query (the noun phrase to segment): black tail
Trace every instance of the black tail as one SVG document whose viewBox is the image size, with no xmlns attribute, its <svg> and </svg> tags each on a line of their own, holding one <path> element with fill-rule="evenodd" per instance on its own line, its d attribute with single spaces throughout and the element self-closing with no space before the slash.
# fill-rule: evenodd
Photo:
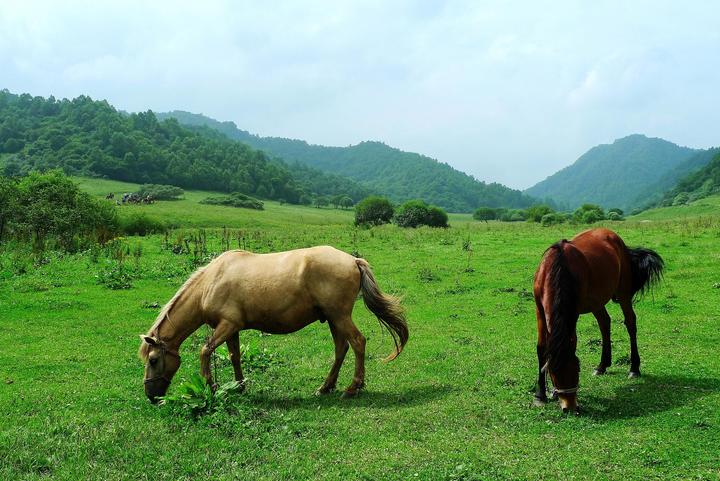
<svg viewBox="0 0 720 481">
<path fill-rule="evenodd" d="M 660 282 L 663 276 L 664 262 L 660 255 L 650 249 L 640 247 L 633 249 L 628 248 L 632 275 L 632 291 L 635 298 L 643 296 L 646 292 L 651 291 L 654 286 Z"/>
<path fill-rule="evenodd" d="M 576 280 L 567 266 L 563 250 L 563 245 L 569 241 L 563 240 L 552 245 L 548 250 L 556 253 L 553 257 L 546 288 L 550 288 L 553 297 L 550 316 L 550 333 L 545 352 L 548 368 L 552 371 L 556 371 L 575 355 L 571 340 L 576 328 L 578 318 Z"/>
</svg>

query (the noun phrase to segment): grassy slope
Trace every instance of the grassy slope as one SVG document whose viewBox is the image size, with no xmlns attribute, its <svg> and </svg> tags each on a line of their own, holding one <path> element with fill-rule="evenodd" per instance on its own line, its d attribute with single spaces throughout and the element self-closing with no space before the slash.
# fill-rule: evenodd
<svg viewBox="0 0 720 481">
<path fill-rule="evenodd" d="M 205 191 L 186 191 L 184 199 L 170 202 L 158 202 L 152 205 L 131 205 L 121 206 L 121 215 L 129 215 L 133 213 L 144 213 L 162 219 L 172 225 L 186 227 L 233 227 L 242 225 L 244 227 L 279 227 L 296 224 L 310 225 L 325 224 L 346 224 L 354 218 L 352 211 L 289 205 L 282 205 L 274 201 L 264 201 L 265 210 L 261 211 L 231 207 L 199 204 L 198 202 L 210 196 L 225 194 Z M 78 178 L 77 180 L 83 189 L 95 195 L 104 196 L 111 192 L 116 194 L 116 198 L 124 192 L 136 191 L 139 185 L 117 181 L 100 179 Z"/>
<path fill-rule="evenodd" d="M 656 221 L 663 221 L 683 219 L 690 219 L 702 217 L 715 217 L 720 216 L 720 196 L 716 195 L 695 201 L 687 205 L 655 208 L 644 211 L 637 215 L 630 218 L 632 220 L 641 221 L 645 220 Z"/>
<path fill-rule="evenodd" d="M 56 479 L 558 479 L 718 479 L 720 475 L 720 360 L 718 356 L 718 236 L 720 220 L 613 224 L 629 244 L 655 247 L 669 264 L 665 284 L 654 295 L 637 304 L 643 377 L 636 381 L 626 380 L 628 344 L 617 305 L 609 305 L 613 323 L 613 366 L 604 378 L 589 375 L 600 356 L 599 333 L 591 316 L 583 316 L 579 324 L 583 417 L 563 417 L 554 404 L 542 409 L 529 408 L 536 367 L 534 306 L 527 294 L 540 255 L 551 242 L 576 232 L 572 225 L 547 228 L 527 224 L 473 223 L 465 216 L 451 216 L 451 230 L 402 230 L 392 226 L 363 230 L 352 229 L 348 213 L 322 211 L 346 222 L 321 224 L 310 209 L 271 205 L 261 214 L 192 203 L 205 194 L 188 193 L 188 200 L 144 207 L 196 224 L 207 214 L 215 226 L 222 215 L 233 216 L 233 228 L 252 228 L 247 247 L 261 252 L 323 243 L 358 251 L 370 261 L 382 288 L 405 295 L 412 335 L 405 354 L 389 365 L 378 361 L 392 346 L 361 302 L 356 305 L 355 320 L 368 338 L 368 389 L 356 400 L 341 400 L 335 395 L 319 398 L 311 395 L 327 374 L 333 354 L 328 327 L 318 323 L 290 336 L 261 336 L 252 331 L 241 333 L 241 342 L 272 351 L 282 362 L 263 372 L 245 368 L 251 382 L 233 414 L 221 413 L 194 421 L 172 417 L 147 402 L 142 392 L 142 367 L 136 357 L 137 333 L 146 331 L 158 311 L 145 305 L 168 300 L 187 275 L 188 258 L 162 250 L 160 237 L 126 240 L 130 246 L 142 243 L 144 255 L 139 259 L 143 274 L 129 291 L 110 291 L 96 283 L 94 276 L 106 260 L 95 263 L 89 255 L 55 258 L 21 276 L 10 277 L 14 254 L 0 254 L 0 304 L 3 310 L 0 337 L 0 471 L 0 479 L 37 479 L 51 475 Z M 183 347 L 183 364 L 175 382 L 198 370 L 197 348 L 206 332 L 200 332 Z M 353 360 L 350 354 L 341 375 L 341 386 L 350 381 Z M 87 187 L 102 195 L 109 185 L 93 180 Z M 463 242 L 470 239 L 473 251 L 468 272 Z M 232 378 L 229 365 L 219 366 L 221 382 Z M 305 229 L 301 216 L 318 220 L 318 225 Z M 218 249 L 217 231 L 210 230 L 210 248 Z"/>
</svg>

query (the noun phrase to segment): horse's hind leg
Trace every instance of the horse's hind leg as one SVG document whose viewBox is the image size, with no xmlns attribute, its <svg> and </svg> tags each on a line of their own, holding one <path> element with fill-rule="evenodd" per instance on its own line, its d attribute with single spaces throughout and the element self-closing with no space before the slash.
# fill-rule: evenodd
<svg viewBox="0 0 720 481">
<path fill-rule="evenodd" d="M 638 351 L 636 335 L 637 337 L 636 316 L 633 309 L 631 299 L 622 299 L 620 302 L 624 316 L 624 320 L 630 339 L 631 352 L 630 353 L 630 365 L 629 378 L 640 377 L 640 357 Z"/>
<path fill-rule="evenodd" d="M 338 330 L 331 320 L 328 323 L 333 339 L 335 347 L 335 359 L 330 371 L 324 383 L 316 392 L 317 395 L 326 394 L 335 390 L 338 376 L 342 365 L 349 347 L 349 343 L 338 331 Z"/>
<path fill-rule="evenodd" d="M 230 356 L 230 360 L 233 367 L 235 379 L 240 385 L 240 389 L 243 390 L 245 386 L 244 381 L 244 377 L 241 365 L 241 358 L 239 338 L 239 332 L 236 332 L 229 336 L 226 342 Z"/>
<path fill-rule="evenodd" d="M 606 370 L 611 364 L 611 340 L 610 336 L 611 326 L 611 319 L 604 305 L 601 309 L 593 312 L 601 332 L 602 340 L 602 351 L 600 363 L 594 370 L 593 374 L 598 375 L 605 374 Z"/>
<path fill-rule="evenodd" d="M 365 358 L 365 350 L 366 340 L 354 324 L 350 317 L 336 322 L 336 327 L 339 335 L 343 337 L 350 345 L 354 351 L 355 361 L 355 371 L 353 379 L 351 383 L 343 393 L 343 397 L 351 397 L 357 395 L 364 386 L 365 372 L 365 368 L 364 364 Z"/>
</svg>

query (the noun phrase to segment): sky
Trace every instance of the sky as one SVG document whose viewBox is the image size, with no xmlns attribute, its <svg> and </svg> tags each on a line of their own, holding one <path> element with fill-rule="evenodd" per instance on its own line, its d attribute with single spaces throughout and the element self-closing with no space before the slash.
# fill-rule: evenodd
<svg viewBox="0 0 720 481">
<path fill-rule="evenodd" d="M 589 148 L 634 133 L 663 138 L 682 145 L 700 148 L 720 145 L 720 2 L 691 0 L 495 1 L 366 0 L 360 1 L 138 1 L 106 2 L 0 0 L 0 86 L 13 92 L 61 98 L 88 95 L 128 111 L 186 110 L 237 123 L 238 127 L 260 135 L 299 138 L 315 144 L 344 146 L 375 139 L 397 148 L 424 154 L 484 180 L 524 189 L 572 163 Z"/>
</svg>

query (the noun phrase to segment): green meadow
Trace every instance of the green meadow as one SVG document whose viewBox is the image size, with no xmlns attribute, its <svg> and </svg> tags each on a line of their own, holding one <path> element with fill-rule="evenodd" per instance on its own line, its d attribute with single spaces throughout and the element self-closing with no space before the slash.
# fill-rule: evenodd
<svg viewBox="0 0 720 481">
<path fill-rule="evenodd" d="M 581 417 L 563 415 L 555 402 L 541 408 L 530 407 L 536 375 L 535 314 L 531 292 L 533 275 L 544 249 L 559 238 L 569 238 L 586 227 L 566 224 L 544 227 L 530 223 L 475 222 L 467 215 L 450 215 L 450 229 L 403 229 L 390 225 L 365 229 L 352 226 L 353 212 L 267 203 L 263 212 L 197 203 L 212 193 L 189 191 L 182 200 L 119 208 L 123 216 L 141 212 L 175 226 L 169 234 L 117 239 L 108 246 L 71 255 L 51 253 L 38 257 L 15 247 L 0 250 L 0 479 L 159 479 L 168 480 L 213 479 L 521 480 L 530 479 L 646 480 L 651 479 L 720 479 L 720 215 L 720 197 L 705 199 L 689 206 L 653 210 L 625 221 L 602 223 L 620 234 L 629 246 L 648 246 L 662 255 L 667 265 L 664 283 L 636 305 L 642 378 L 628 380 L 629 344 L 619 307 L 611 303 L 613 364 L 604 377 L 590 375 L 601 357 L 600 335 L 593 316 L 583 315 L 578 325 Z M 268 252 L 326 244 L 367 258 L 382 289 L 404 297 L 411 337 L 403 355 L 389 364 L 380 360 L 392 350 L 392 340 L 359 300 L 353 318 L 368 339 L 367 387 L 357 399 L 340 399 L 340 393 L 315 397 L 333 361 L 333 345 L 327 324 L 316 323 L 292 335 L 262 335 L 254 330 L 240 333 L 246 352 L 247 389 L 224 409 L 194 419 L 148 402 L 143 392 L 143 366 L 136 356 L 140 333 L 147 331 L 160 309 L 194 269 L 228 247 Z M 202 327 L 181 349 L 183 363 L 169 391 L 199 370 L 199 347 L 210 331 Z M 134 190 L 130 183 L 81 179 L 82 188 L 98 196 Z M 214 363 L 219 382 L 232 380 L 232 368 L 221 349 Z M 353 358 L 350 352 L 340 377 L 339 388 L 351 381 Z"/>
</svg>

